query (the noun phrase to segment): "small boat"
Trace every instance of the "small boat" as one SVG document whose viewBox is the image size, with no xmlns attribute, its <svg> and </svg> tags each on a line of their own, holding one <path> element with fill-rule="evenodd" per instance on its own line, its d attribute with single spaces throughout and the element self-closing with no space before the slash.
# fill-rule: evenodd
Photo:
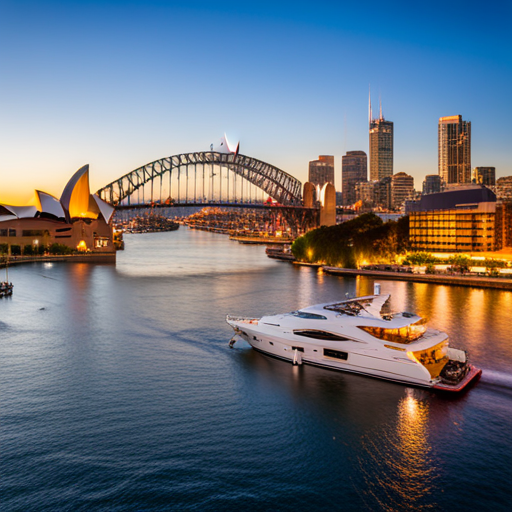
<svg viewBox="0 0 512 512">
<path fill-rule="evenodd" d="M 8 282 L 1 282 L 0 285 L 0 298 L 12 295 L 13 291 L 13 284 Z"/>
<path fill-rule="evenodd" d="M 6 267 L 5 265 L 6 273 L 6 279 L 4 282 L 0 282 L 0 298 L 8 296 L 11 296 L 13 292 L 13 284 L 9 282 L 8 273 L 8 260 L 6 260 Z"/>
<path fill-rule="evenodd" d="M 482 371 L 469 363 L 468 355 L 465 351 L 450 347 L 447 334 L 427 327 L 425 319 L 411 312 L 391 313 L 384 310 L 390 295 L 380 295 L 380 285 L 376 284 L 375 295 L 347 299 L 339 302 L 315 305 L 289 313 L 253 318 L 227 316 L 226 321 L 236 332 L 230 342 L 231 348 L 240 337 L 256 350 L 271 356 L 296 364 L 310 364 L 330 369 L 355 373 L 405 384 L 445 391 L 459 392 L 478 379 Z"/>
</svg>

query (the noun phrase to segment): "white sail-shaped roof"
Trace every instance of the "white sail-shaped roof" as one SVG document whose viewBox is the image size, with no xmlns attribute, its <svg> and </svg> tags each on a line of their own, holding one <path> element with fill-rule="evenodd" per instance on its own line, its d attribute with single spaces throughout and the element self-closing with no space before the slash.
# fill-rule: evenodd
<svg viewBox="0 0 512 512">
<path fill-rule="evenodd" d="M 98 207 L 106 222 L 109 223 L 112 216 L 115 210 L 111 205 L 104 201 L 95 194 L 92 195 L 92 196 Z"/>
<path fill-rule="evenodd" d="M 14 206 L 2 204 L 3 207 L 12 213 L 15 217 L 20 218 L 32 218 L 37 214 L 38 210 L 35 206 Z"/>
<path fill-rule="evenodd" d="M 59 200 L 53 196 L 47 193 L 37 190 L 35 191 L 36 197 L 36 203 L 38 208 L 40 212 L 45 213 L 51 214 L 58 218 L 64 218 L 65 214 L 64 210 Z"/>
<path fill-rule="evenodd" d="M 0 222 L 2 222 L 16 219 L 16 216 L 12 215 L 0 215 Z"/>
<path fill-rule="evenodd" d="M 94 202 L 92 206 L 93 211 L 91 211 L 91 204 L 89 182 L 89 165 L 85 165 L 76 172 L 67 184 L 61 196 L 60 201 L 64 209 L 68 214 L 70 219 L 75 218 L 90 218 L 97 219 L 99 212 L 94 211 Z"/>
</svg>

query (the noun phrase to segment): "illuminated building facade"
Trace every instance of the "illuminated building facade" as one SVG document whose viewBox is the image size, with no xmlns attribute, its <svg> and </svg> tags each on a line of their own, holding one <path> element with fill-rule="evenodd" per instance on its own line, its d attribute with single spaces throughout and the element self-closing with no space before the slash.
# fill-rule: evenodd
<svg viewBox="0 0 512 512">
<path fill-rule="evenodd" d="M 348 151 L 342 158 L 342 181 L 343 205 L 353 205 L 356 201 L 356 192 L 355 188 L 357 183 L 367 182 L 367 154 L 363 151 Z"/>
<path fill-rule="evenodd" d="M 438 127 L 438 172 L 442 179 L 447 184 L 462 184 L 471 182 L 471 122 L 463 121 L 461 115 L 454 116 L 440 117 Z"/>
<path fill-rule="evenodd" d="M 489 252 L 501 250 L 505 247 L 512 247 L 512 203 L 497 203 L 495 194 L 485 186 L 476 186 L 450 190 L 442 193 L 422 196 L 416 210 L 410 213 L 410 226 L 409 230 L 411 247 L 416 250 L 422 250 L 432 252 L 477 252 L 482 251 Z"/>
<path fill-rule="evenodd" d="M 0 241 L 1 251 L 10 254 L 27 254 L 40 253 L 54 243 L 61 244 L 78 251 L 115 254 L 111 221 L 114 209 L 96 195 L 89 192 L 89 166 L 87 165 L 77 171 L 65 187 L 60 200 L 44 192 L 36 191 L 36 205 L 24 207 L 0 204 Z"/>
<path fill-rule="evenodd" d="M 334 186 L 335 182 L 334 167 L 334 156 L 320 155 L 318 160 L 309 162 L 309 177 L 308 181 L 314 185 L 319 185 L 321 188 L 325 183 L 330 183 Z"/>
<path fill-rule="evenodd" d="M 498 201 L 507 202 L 512 202 L 512 176 L 507 176 L 509 177 L 505 177 L 499 178 L 496 182 L 496 193 Z"/>
<path fill-rule="evenodd" d="M 415 250 L 419 250 L 435 252 L 462 252 L 495 251 L 495 225 L 496 203 L 482 203 L 469 209 L 453 209 L 410 213 L 409 235 L 411 247 Z"/>
</svg>

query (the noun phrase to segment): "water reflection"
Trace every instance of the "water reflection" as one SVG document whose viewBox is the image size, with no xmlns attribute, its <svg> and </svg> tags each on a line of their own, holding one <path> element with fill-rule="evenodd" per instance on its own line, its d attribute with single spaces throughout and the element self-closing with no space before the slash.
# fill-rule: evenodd
<svg viewBox="0 0 512 512">
<path fill-rule="evenodd" d="M 436 507 L 433 491 L 435 480 L 439 477 L 428 439 L 429 415 L 428 393 L 419 390 L 405 389 L 405 395 L 398 403 L 395 423 L 367 433 L 362 439 L 362 448 L 359 463 L 365 483 L 363 497 L 370 508 L 375 510 L 375 503 L 384 510 L 428 510 Z"/>
</svg>

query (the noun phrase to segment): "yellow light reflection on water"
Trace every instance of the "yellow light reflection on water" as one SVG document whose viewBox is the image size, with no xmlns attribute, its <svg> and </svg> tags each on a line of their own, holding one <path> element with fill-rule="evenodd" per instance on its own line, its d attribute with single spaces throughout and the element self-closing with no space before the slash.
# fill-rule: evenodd
<svg viewBox="0 0 512 512">
<path fill-rule="evenodd" d="M 407 389 L 406 394 L 397 404 L 396 422 L 366 436 L 363 440 L 363 449 L 365 456 L 361 460 L 361 465 L 367 481 L 367 487 L 364 492 L 384 510 L 419 510 L 435 508 L 435 498 L 432 494 L 433 482 L 437 476 L 436 468 L 431 455 L 432 449 L 428 441 L 429 407 L 428 402 L 419 398 L 423 392 L 417 390 Z"/>
</svg>

